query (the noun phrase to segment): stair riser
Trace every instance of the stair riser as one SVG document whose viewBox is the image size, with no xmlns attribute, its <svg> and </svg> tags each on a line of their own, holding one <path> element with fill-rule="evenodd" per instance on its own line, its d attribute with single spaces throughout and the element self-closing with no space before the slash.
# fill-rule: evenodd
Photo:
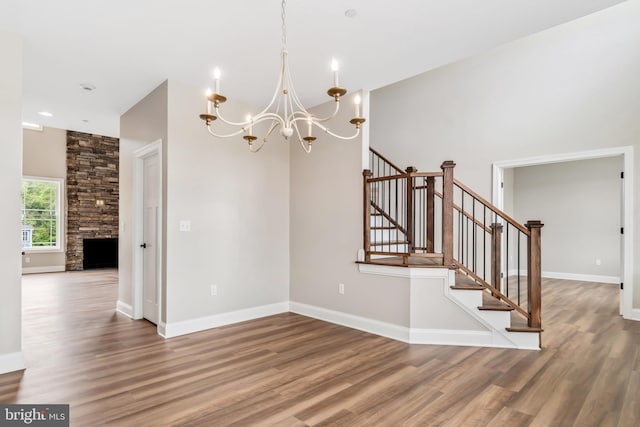
<svg viewBox="0 0 640 427">
<path fill-rule="evenodd" d="M 479 317 L 483 318 L 484 320 L 492 326 L 497 329 L 505 329 L 511 326 L 510 313 L 511 312 L 499 311 L 479 310 L 478 313 Z"/>
<path fill-rule="evenodd" d="M 503 338 L 501 338 L 496 335 L 495 339 L 498 346 L 505 347 L 509 347 L 513 346 L 520 349 L 539 349 L 539 334 L 526 332 L 509 332 L 505 329 L 511 325 L 510 311 L 504 311 L 479 310 L 478 307 L 483 305 L 483 291 L 475 290 L 471 290 L 449 289 L 449 295 L 464 306 L 468 308 L 471 314 L 483 323 L 490 327 Z M 504 338 L 509 341 L 501 342 Z M 455 283 L 454 279 L 451 284 Z"/>
<path fill-rule="evenodd" d="M 482 291 L 472 290 L 461 290 L 451 289 L 449 293 L 457 299 L 457 300 L 470 309 L 477 309 L 477 307 L 482 305 Z"/>
</svg>

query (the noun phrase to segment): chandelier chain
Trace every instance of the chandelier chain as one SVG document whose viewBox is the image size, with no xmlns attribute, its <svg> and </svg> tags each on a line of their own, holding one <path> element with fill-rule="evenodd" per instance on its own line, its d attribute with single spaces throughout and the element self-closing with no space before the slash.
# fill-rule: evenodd
<svg viewBox="0 0 640 427">
<path fill-rule="evenodd" d="M 281 9 L 282 31 L 282 50 L 286 50 L 287 35 L 286 32 L 286 0 L 282 0 Z"/>
</svg>

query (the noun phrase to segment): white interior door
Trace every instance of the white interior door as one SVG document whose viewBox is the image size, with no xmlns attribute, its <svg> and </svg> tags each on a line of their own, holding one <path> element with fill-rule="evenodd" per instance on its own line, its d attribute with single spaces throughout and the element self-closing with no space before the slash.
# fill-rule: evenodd
<svg viewBox="0 0 640 427">
<path fill-rule="evenodd" d="M 160 169 L 159 154 L 155 153 L 143 159 L 143 186 L 142 190 L 143 224 L 143 241 L 141 245 L 143 253 L 143 317 L 157 325 L 159 320 L 159 301 L 160 289 L 158 269 L 159 263 L 158 237 L 160 199 L 159 189 Z"/>
<path fill-rule="evenodd" d="M 621 175 L 621 187 L 620 198 L 621 202 L 620 207 L 620 222 L 621 226 L 620 243 L 620 278 L 622 285 L 620 286 L 619 301 L 619 314 L 622 315 L 624 314 L 624 291 L 623 286 L 630 286 L 630 284 L 624 284 L 625 270 L 625 242 L 623 233 L 627 230 L 624 230 L 625 220 L 625 182 L 624 175 Z"/>
</svg>

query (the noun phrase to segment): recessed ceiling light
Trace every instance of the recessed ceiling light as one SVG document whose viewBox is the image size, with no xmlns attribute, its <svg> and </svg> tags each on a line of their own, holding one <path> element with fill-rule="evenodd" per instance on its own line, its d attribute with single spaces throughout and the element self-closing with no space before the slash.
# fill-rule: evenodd
<svg viewBox="0 0 640 427">
<path fill-rule="evenodd" d="M 22 127 L 26 129 L 41 131 L 43 130 L 43 128 L 40 124 L 29 122 L 22 122 Z"/>
<path fill-rule="evenodd" d="M 82 119 L 82 122 L 87 123 L 89 123 L 89 120 L 87 119 Z"/>
<path fill-rule="evenodd" d="M 347 9 L 345 12 L 345 16 L 349 18 L 355 18 L 357 15 L 357 10 L 355 9 Z"/>
<path fill-rule="evenodd" d="M 96 86 L 92 84 L 86 83 L 81 83 L 80 86 L 83 90 L 88 91 L 92 91 L 96 89 Z"/>
<path fill-rule="evenodd" d="M 40 115 L 46 117 L 51 117 L 54 115 L 51 113 L 46 111 L 42 111 L 37 113 Z"/>
</svg>

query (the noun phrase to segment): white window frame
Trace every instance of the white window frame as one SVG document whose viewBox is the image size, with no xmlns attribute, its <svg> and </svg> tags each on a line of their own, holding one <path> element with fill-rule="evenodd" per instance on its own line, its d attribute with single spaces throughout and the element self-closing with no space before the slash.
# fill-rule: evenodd
<svg viewBox="0 0 640 427">
<path fill-rule="evenodd" d="M 57 219 L 56 223 L 57 227 L 56 233 L 57 239 L 56 246 L 46 247 L 38 247 L 22 248 L 22 251 L 26 253 L 59 253 L 65 251 L 65 225 L 66 221 L 65 214 L 65 180 L 62 178 L 57 178 L 33 176 L 23 176 L 21 181 L 37 181 L 51 183 L 55 183 L 58 187 L 56 206 L 57 210 L 56 215 Z"/>
</svg>

